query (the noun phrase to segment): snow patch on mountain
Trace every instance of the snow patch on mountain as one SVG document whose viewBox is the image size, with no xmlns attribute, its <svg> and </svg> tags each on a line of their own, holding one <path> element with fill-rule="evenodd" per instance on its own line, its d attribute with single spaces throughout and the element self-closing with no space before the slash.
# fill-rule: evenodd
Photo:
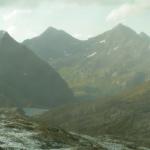
<svg viewBox="0 0 150 150">
<path fill-rule="evenodd" d="M 117 51 L 119 48 L 119 46 L 117 46 L 112 49 L 115 51 Z"/>
<path fill-rule="evenodd" d="M 106 43 L 106 40 L 102 40 L 98 42 L 101 44 Z"/>
<path fill-rule="evenodd" d="M 89 58 L 94 56 L 98 53 L 97 52 L 93 52 L 93 53 L 87 56 L 87 58 Z"/>
</svg>

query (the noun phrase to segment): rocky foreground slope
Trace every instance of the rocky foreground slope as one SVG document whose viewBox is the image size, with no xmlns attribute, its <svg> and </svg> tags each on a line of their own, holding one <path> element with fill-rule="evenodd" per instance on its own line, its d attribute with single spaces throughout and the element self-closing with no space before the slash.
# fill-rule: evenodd
<svg viewBox="0 0 150 150">
<path fill-rule="evenodd" d="M 55 128 L 51 128 L 51 129 L 39 124 L 32 121 L 28 118 L 21 115 L 16 108 L 11 109 L 7 108 L 0 108 L 0 149 L 5 150 L 40 150 L 44 149 L 48 150 L 50 149 L 77 150 L 105 150 L 100 145 L 85 138 L 83 138 L 78 135 L 74 135 L 65 131 L 61 129 Z"/>
<path fill-rule="evenodd" d="M 44 125 L 41 124 L 33 121 L 29 118 L 25 117 L 21 111 L 15 108 L 0 108 L 0 150 L 54 150 L 150 150 L 149 148 L 141 147 L 137 146 L 135 143 L 118 140 L 111 138 L 113 137 L 107 136 L 103 136 L 93 137 L 72 132 L 67 132 L 59 128 L 49 128 Z"/>
</svg>

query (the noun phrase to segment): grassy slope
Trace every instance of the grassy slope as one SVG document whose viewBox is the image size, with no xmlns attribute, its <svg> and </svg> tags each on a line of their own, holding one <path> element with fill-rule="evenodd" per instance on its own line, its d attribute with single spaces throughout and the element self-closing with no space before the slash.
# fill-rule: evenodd
<svg viewBox="0 0 150 150">
<path fill-rule="evenodd" d="M 80 133 L 84 133 L 93 135 L 110 134 L 108 135 L 118 136 L 122 138 L 126 138 L 128 139 L 146 144 L 150 144 L 150 118 L 149 120 L 150 112 L 150 82 L 148 82 L 139 87 L 136 88 L 130 92 L 124 93 L 118 96 L 111 99 L 103 99 L 93 102 L 83 102 L 79 104 L 66 106 L 50 110 L 50 111 L 42 116 L 43 121 L 44 121 L 50 125 L 62 127 L 69 130 L 73 130 Z"/>
</svg>

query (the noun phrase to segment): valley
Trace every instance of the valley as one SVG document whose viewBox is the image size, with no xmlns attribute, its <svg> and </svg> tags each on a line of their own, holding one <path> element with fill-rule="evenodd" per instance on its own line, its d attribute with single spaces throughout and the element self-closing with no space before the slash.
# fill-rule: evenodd
<svg viewBox="0 0 150 150">
<path fill-rule="evenodd" d="M 22 43 L 16 42 L 6 31 L 0 31 L 0 149 L 5 150 L 31 150 L 40 150 L 44 149 L 49 150 L 125 150 L 150 150 L 150 122 L 149 118 L 150 114 L 150 71 L 149 67 L 150 61 L 150 37 L 144 33 L 137 33 L 132 29 L 122 24 L 119 24 L 113 28 L 95 37 L 90 38 L 87 40 L 79 40 L 62 30 L 58 30 L 54 28 L 50 27 L 42 34 L 32 39 L 27 39 Z"/>
<path fill-rule="evenodd" d="M 84 102 L 74 105 L 70 105 L 62 106 L 57 108 L 51 109 L 47 112 L 36 117 L 37 120 L 41 120 L 46 123 L 50 126 L 55 126 L 66 129 L 66 130 L 73 131 L 77 133 L 89 135 L 94 136 L 102 136 L 109 135 L 113 137 L 118 137 L 119 140 L 126 140 L 141 145 L 145 146 L 150 147 L 149 135 L 150 129 L 150 123 L 149 119 L 150 111 L 150 83 L 148 82 L 140 86 L 129 92 L 118 95 L 113 97 L 109 99 L 103 98 L 105 99 L 100 99 L 96 101 Z"/>
<path fill-rule="evenodd" d="M 150 0 L 0 0 L 0 150 L 150 150 L 150 20 Z"/>
</svg>

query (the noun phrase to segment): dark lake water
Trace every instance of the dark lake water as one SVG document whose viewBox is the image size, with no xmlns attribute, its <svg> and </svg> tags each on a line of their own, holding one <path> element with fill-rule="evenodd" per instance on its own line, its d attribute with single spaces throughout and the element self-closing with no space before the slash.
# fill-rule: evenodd
<svg viewBox="0 0 150 150">
<path fill-rule="evenodd" d="M 23 109 L 23 110 L 27 116 L 32 116 L 39 115 L 46 112 L 47 110 L 48 112 L 48 109 L 34 108 L 27 108 L 29 107 Z"/>
</svg>

